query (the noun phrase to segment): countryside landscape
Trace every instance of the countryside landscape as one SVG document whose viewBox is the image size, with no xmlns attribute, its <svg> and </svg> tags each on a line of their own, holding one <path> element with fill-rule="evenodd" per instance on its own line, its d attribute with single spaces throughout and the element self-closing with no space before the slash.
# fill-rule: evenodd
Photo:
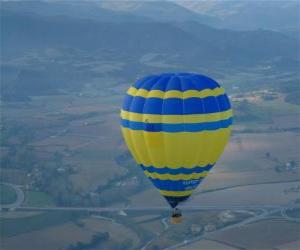
<svg viewBox="0 0 300 250">
<path fill-rule="evenodd" d="M 205 1 L 1 1 L 1 18 L 1 151 L 0 248 L 7 250 L 64 249 L 68 250 L 93 249 L 181 249 L 226 249 L 300 249 L 300 145 L 299 20 L 299 1 L 213 1 L 213 5 Z M 196 72 L 210 76 L 224 86 L 230 98 L 234 113 L 234 124 L 231 139 L 222 157 L 190 199 L 181 206 L 184 213 L 183 223 L 174 226 L 169 222 L 170 210 L 167 204 L 136 164 L 125 146 L 120 129 L 120 110 L 126 90 L 141 76 L 163 72 Z M 282 22 L 273 18 L 280 15 Z M 265 8 L 270 14 L 264 15 Z"/>
</svg>

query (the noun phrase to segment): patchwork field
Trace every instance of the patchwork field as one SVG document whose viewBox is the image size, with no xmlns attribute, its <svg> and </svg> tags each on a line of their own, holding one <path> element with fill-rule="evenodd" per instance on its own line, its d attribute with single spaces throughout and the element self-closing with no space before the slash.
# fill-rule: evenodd
<svg viewBox="0 0 300 250">
<path fill-rule="evenodd" d="M 293 222 L 287 222 L 280 219 L 273 219 L 271 220 L 266 220 L 247 225 L 242 227 L 233 229 L 226 231 L 217 233 L 213 236 L 208 237 L 209 239 L 216 240 L 225 244 L 233 245 L 241 248 L 254 249 L 267 249 L 276 248 L 282 246 L 282 250 L 284 245 L 287 244 L 286 247 L 290 243 L 291 245 L 300 240 L 299 229 L 300 231 L 300 224 Z"/>
<path fill-rule="evenodd" d="M 20 234 L 16 236 L 7 237 L 3 238 L 1 245 L 4 249 L 13 250 L 28 249 L 35 250 L 44 249 L 48 250 L 59 249 L 65 249 L 72 244 L 74 245 L 78 242 L 86 243 L 91 241 L 93 235 L 108 232 L 110 238 L 101 245 L 105 249 L 117 247 L 125 242 L 129 242 L 134 249 L 139 243 L 139 239 L 135 233 L 121 224 L 113 223 L 110 221 L 94 217 L 84 219 L 80 220 L 76 223 L 72 222 L 63 222 L 58 225 L 51 226 L 49 225 L 36 231 L 29 232 Z"/>
<path fill-rule="evenodd" d="M 300 141 L 300 134 L 295 132 L 283 132 L 281 133 L 265 133 L 237 134 L 233 135 L 221 159 L 217 165 L 220 166 L 220 170 L 230 170 L 238 172 L 243 171 L 251 171 L 271 168 L 278 164 L 282 163 L 283 164 L 289 161 L 299 161 L 300 159 L 299 153 Z M 286 148 L 290 148 L 287 152 Z"/>
<path fill-rule="evenodd" d="M 8 142 L 18 146 L 18 152 L 34 152 L 35 163 L 25 169 L 9 165 L 2 172 L 3 179 L 9 182 L 24 185 L 25 199 L 23 206 L 70 206 L 83 207 L 87 206 L 128 207 L 167 207 L 167 203 L 129 156 L 122 138 L 119 125 L 119 111 L 123 97 L 119 94 L 125 91 L 125 84 L 116 88 L 110 87 L 104 91 L 95 89 L 75 95 L 59 95 L 34 97 L 30 103 L 21 107 L 17 104 L 5 107 L 5 119 L 14 129 Z M 233 135 L 221 159 L 189 200 L 182 206 L 214 205 L 218 207 L 225 205 L 284 205 L 299 199 L 298 189 L 300 172 L 299 161 L 300 134 L 297 125 L 299 120 L 297 106 L 283 103 L 283 97 L 272 101 L 265 101 L 258 97 L 250 97 L 251 112 L 259 112 L 253 121 L 237 121 L 234 125 Z M 106 215 L 114 219 L 89 214 L 77 215 L 66 211 L 50 212 L 3 212 L 0 219 L 2 243 L 4 249 L 13 250 L 66 249 L 72 245 L 89 243 L 97 233 L 109 233 L 109 238 L 101 242 L 101 249 L 139 249 L 148 243 L 148 249 L 160 249 L 182 242 L 186 239 L 201 234 L 206 226 L 213 231 L 226 225 L 219 219 L 221 211 L 184 212 L 184 222 L 180 225 L 169 225 L 169 212 L 150 211 L 126 215 L 115 213 Z M 216 233 L 216 237 L 204 239 L 179 249 L 236 250 L 244 247 L 256 249 L 259 245 L 249 241 L 263 240 L 256 231 L 266 231 L 270 237 L 279 237 L 284 231 L 299 230 L 297 225 L 291 222 L 280 220 L 267 220 L 243 227 L 243 231 L 232 231 Z M 272 247 L 287 249 L 296 246 L 299 240 L 293 232 L 290 237 L 273 243 L 267 240 L 262 244 L 265 248 Z M 23 134 L 29 133 L 27 137 L 21 138 L 16 134 L 20 128 L 24 129 Z M 234 234 L 244 234 L 239 241 L 235 241 Z M 237 215 L 239 221 L 252 214 Z M 246 241 L 249 233 L 254 235 Z M 7 147 L 4 156 L 10 153 Z M 20 123 L 14 128 L 15 120 Z M 281 105 L 281 109 L 276 109 L 276 105 Z M 24 161 L 21 156 L 19 163 Z"/>
<path fill-rule="evenodd" d="M 2 217 L 0 220 L 1 237 L 7 238 L 8 237 L 13 237 L 13 236 L 33 231 L 38 231 L 50 227 L 63 224 L 70 221 L 73 221 L 84 215 L 83 213 L 79 213 L 73 212 L 75 213 L 64 211 L 47 212 L 35 214 L 31 216 L 20 217 L 16 218 L 6 218 Z"/>
<path fill-rule="evenodd" d="M 200 193 L 193 195 L 187 205 L 226 205 L 230 206 L 239 205 L 287 205 L 292 202 L 296 200 L 299 196 L 299 192 L 288 192 L 300 184 L 299 180 L 296 182 L 283 183 L 265 184 L 261 184 L 237 187 L 221 190 L 203 193 Z"/>
</svg>

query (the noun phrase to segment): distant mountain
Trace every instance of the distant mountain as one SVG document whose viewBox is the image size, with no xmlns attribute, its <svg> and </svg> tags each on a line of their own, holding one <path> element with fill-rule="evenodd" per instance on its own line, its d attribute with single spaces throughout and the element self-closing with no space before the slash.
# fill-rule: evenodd
<svg viewBox="0 0 300 250">
<path fill-rule="evenodd" d="M 260 30 L 256 31 L 242 31 L 244 32 L 215 29 L 195 22 L 187 22 L 174 24 L 153 22 L 99 22 L 63 16 L 40 16 L 32 14 L 15 12 L 3 9 L 1 12 L 1 20 L 3 55 L 7 56 L 23 52 L 27 50 L 58 47 L 66 47 L 77 48 L 89 51 L 100 50 L 113 50 L 119 53 L 125 53 L 140 56 L 146 53 L 153 53 L 176 54 L 182 59 L 193 63 L 196 61 L 200 62 L 199 58 L 207 64 L 217 61 L 230 61 L 230 63 L 256 63 L 262 60 L 268 60 L 275 57 L 286 57 L 297 58 L 296 50 L 297 52 L 298 45 L 296 41 L 276 32 Z"/>
<path fill-rule="evenodd" d="M 205 52 L 206 50 L 194 46 L 197 42 L 197 38 L 191 34 L 171 25 L 167 23 L 148 22 L 144 23 L 138 22 L 134 23 L 128 22 L 116 23 L 100 22 L 63 16 L 53 17 L 42 17 L 37 15 L 25 13 L 22 14 L 10 11 L 3 10 L 1 15 L 2 43 L 4 56 L 25 52 L 27 50 L 51 48 L 64 47 L 76 48 L 92 52 L 96 50 L 113 50 L 120 53 L 125 53 L 135 55 L 141 55 L 148 52 L 165 53 L 185 53 L 189 54 L 196 50 Z M 190 52 L 185 49 L 189 48 Z"/>
<path fill-rule="evenodd" d="M 217 1 L 205 0 L 197 1 L 173 0 L 172 1 L 196 13 L 203 15 L 208 15 L 222 21 L 218 25 L 219 27 L 242 30 L 249 29 L 267 29 L 285 31 L 299 31 L 300 15 L 300 2 L 297 0 L 287 0 L 283 1 L 273 0 L 245 0 L 239 1 L 235 0 Z"/>
<path fill-rule="evenodd" d="M 231 63 L 245 63 L 256 64 L 261 61 L 265 60 L 269 60 L 272 58 L 276 58 L 285 57 L 298 59 L 299 53 L 299 45 L 296 40 L 280 33 L 269 30 L 262 30 L 238 31 L 223 29 L 217 29 L 213 28 L 193 22 L 187 22 L 183 23 L 177 23 L 177 26 L 186 31 L 196 36 L 202 46 L 215 48 L 215 53 L 216 53 L 225 60 L 230 60 Z"/>
<path fill-rule="evenodd" d="M 143 1 L 121 0 L 116 1 L 104 0 L 73 1 L 69 0 L 54 1 L 48 0 L 33 0 L 19 1 L 2 1 L 0 6 L 4 9 L 21 12 L 31 12 L 42 16 L 46 15 L 51 16 L 65 15 L 78 18 L 92 19 L 100 21 L 113 22 L 127 22 L 158 21 L 169 22 L 174 21 L 178 22 L 195 21 L 199 23 L 221 28 L 240 30 L 244 30 L 267 29 L 279 31 L 295 36 L 299 35 L 300 11 L 300 2 L 297 0 L 288 0 L 284 1 L 272 0 L 263 1 L 259 0 L 228 0 L 224 1 L 206 0 L 197 1 L 177 0 L 151 0 Z"/>
<path fill-rule="evenodd" d="M 278 32 L 262 30 L 246 31 L 235 31 L 224 29 L 218 29 L 202 24 L 195 20 L 177 21 L 155 20 L 128 12 L 105 10 L 103 16 L 97 14 L 100 7 L 95 6 L 93 2 L 87 2 L 97 9 L 94 16 L 87 13 L 93 13 L 89 6 L 81 11 L 81 3 L 77 4 L 70 3 L 70 12 L 68 2 L 49 2 L 51 8 L 44 8 L 47 3 L 31 2 L 32 8 L 25 5 L 24 9 L 17 4 L 1 4 L 1 80 L 2 94 L 5 100 L 25 100 L 32 95 L 42 95 L 67 91 L 78 90 L 87 83 L 95 82 L 110 85 L 118 79 L 125 81 L 132 81 L 136 76 L 161 71 L 179 71 L 183 70 L 194 71 L 201 69 L 202 72 L 241 72 L 250 68 L 271 68 L 276 71 L 294 72 L 299 64 L 299 46 L 296 40 Z"/>
<path fill-rule="evenodd" d="M 53 16 L 64 15 L 70 16 L 78 18 L 92 19 L 100 21 L 115 22 L 125 22 L 148 21 L 150 20 L 167 22 L 172 21 L 196 21 L 205 24 L 216 24 L 219 22 L 216 18 L 194 12 L 173 2 L 167 1 L 160 1 L 156 0 L 152 1 L 111 1 L 107 0 L 101 1 L 92 0 L 88 1 L 80 0 L 82 1 L 70 1 L 66 0 L 58 1 L 36 0 L 27 0 L 25 1 L 13 1 L 1 2 L 1 8 L 19 12 L 29 12 L 41 15 Z"/>
<path fill-rule="evenodd" d="M 105 0 L 100 2 L 100 6 L 103 8 L 116 11 L 120 11 L 124 13 L 130 13 L 139 16 L 147 17 L 157 21 L 179 21 L 183 22 L 188 21 L 195 21 L 204 24 L 209 24 L 211 25 L 216 24 L 220 21 L 216 18 L 205 14 L 196 13 L 188 9 L 170 1 L 159 0 L 145 1 L 129 1 L 131 0 L 115 1 Z"/>
<path fill-rule="evenodd" d="M 0 7 L 2 9 L 17 12 L 21 14 L 27 13 L 31 13 L 36 14 L 40 16 L 58 16 L 62 15 L 76 18 L 89 19 L 105 22 L 137 22 L 146 21 L 149 19 L 141 16 L 137 16 L 131 13 L 121 12 L 102 8 L 98 2 L 90 1 L 70 1 L 66 0 L 58 1 L 36 0 L 27 0 L 23 1 L 11 1 L 1 2 Z"/>
</svg>

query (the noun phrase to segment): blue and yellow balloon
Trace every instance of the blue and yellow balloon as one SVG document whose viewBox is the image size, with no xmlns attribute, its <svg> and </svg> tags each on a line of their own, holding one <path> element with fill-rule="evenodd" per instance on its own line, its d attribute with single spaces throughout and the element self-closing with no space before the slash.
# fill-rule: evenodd
<svg viewBox="0 0 300 250">
<path fill-rule="evenodd" d="M 232 109 L 228 98 L 223 88 L 214 80 L 206 76 L 192 73 L 167 73 L 158 75 L 152 75 L 141 79 L 128 89 L 121 112 L 121 128 L 126 143 L 133 157 L 153 184 L 166 199 L 172 208 L 176 207 L 179 203 L 186 200 L 207 175 L 221 155 L 229 139 L 232 126 Z"/>
</svg>

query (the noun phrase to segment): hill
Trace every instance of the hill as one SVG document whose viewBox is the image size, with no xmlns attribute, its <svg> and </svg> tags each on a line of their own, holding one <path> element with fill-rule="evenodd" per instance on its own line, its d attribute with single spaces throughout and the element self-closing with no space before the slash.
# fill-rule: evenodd
<svg viewBox="0 0 300 250">
<path fill-rule="evenodd" d="M 155 21 L 145 17 L 122 11 L 103 10 L 104 16 L 98 15 L 93 2 L 73 4 L 65 2 L 31 2 L 27 5 L 18 5 L 10 3 L 1 5 L 1 47 L 2 52 L 1 77 L 3 88 L 2 94 L 6 100 L 17 99 L 26 100 L 27 96 L 56 93 L 60 90 L 78 90 L 88 82 L 110 78 L 115 82 L 124 81 L 133 81 L 136 76 L 159 71 L 207 71 L 212 72 L 241 71 L 252 68 L 273 66 L 276 71 L 290 72 L 295 70 L 299 62 L 297 51 L 300 49 L 296 40 L 278 32 L 266 30 L 240 31 L 213 28 L 197 21 Z M 45 8 L 47 4 L 52 8 Z"/>
</svg>

